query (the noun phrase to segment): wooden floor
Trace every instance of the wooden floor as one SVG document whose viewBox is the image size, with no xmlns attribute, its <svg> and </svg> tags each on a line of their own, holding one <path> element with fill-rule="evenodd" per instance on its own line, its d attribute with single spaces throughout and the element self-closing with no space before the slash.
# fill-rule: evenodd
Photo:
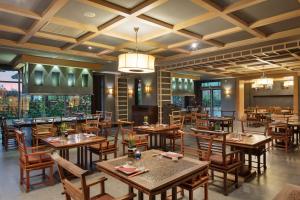
<svg viewBox="0 0 300 200">
<path fill-rule="evenodd" d="M 271 200 L 276 194 L 283 187 L 285 183 L 300 185 L 300 149 L 295 149 L 287 153 L 282 150 L 274 149 L 267 154 L 267 164 L 268 168 L 265 174 L 247 183 L 243 183 L 242 186 L 232 192 L 226 197 L 221 193 L 220 189 L 213 186 L 209 186 L 209 199 L 213 200 L 234 199 L 261 200 Z M 57 183 L 53 186 L 49 187 L 42 186 L 33 188 L 33 191 L 27 194 L 23 192 L 18 183 L 19 178 L 18 175 L 18 156 L 17 151 L 13 150 L 6 152 L 0 147 L 0 200 L 8 200 L 12 199 L 19 200 L 31 200 L 35 199 L 46 200 L 59 200 L 65 198 L 61 195 L 62 189 L 60 183 Z M 125 194 L 127 191 L 127 186 L 116 180 L 108 177 L 107 187 L 107 191 L 115 196 L 119 196 Z M 202 189 L 195 190 L 195 199 L 199 200 L 203 198 Z M 71 151 L 71 156 L 75 161 L 75 151 Z M 97 192 L 98 187 L 94 187 L 91 192 Z M 91 176 L 99 176 L 99 173 L 96 173 Z"/>
</svg>

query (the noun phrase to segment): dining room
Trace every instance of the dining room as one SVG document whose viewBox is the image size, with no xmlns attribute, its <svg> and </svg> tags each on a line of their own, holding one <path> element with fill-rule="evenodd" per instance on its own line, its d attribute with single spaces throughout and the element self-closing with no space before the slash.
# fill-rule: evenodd
<svg viewBox="0 0 300 200">
<path fill-rule="evenodd" d="M 62 199 L 73 200 L 104 200 L 207 199 L 300 200 L 299 146 L 300 142 L 300 97 L 300 0 L 90 0 L 0 0 L 0 140 L 0 200 L 18 199 L 23 200 L 39 199 L 44 200 Z"/>
</svg>

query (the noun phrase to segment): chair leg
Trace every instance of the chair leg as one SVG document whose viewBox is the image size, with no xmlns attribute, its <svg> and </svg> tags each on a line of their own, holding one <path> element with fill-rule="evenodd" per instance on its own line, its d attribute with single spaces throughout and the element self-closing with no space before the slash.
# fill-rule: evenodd
<svg viewBox="0 0 300 200">
<path fill-rule="evenodd" d="M 208 200 L 208 184 L 207 181 L 204 185 L 204 200 Z"/>
<path fill-rule="evenodd" d="M 193 200 L 193 190 L 189 190 L 189 200 Z"/>
<path fill-rule="evenodd" d="M 238 183 L 239 185 L 238 178 L 238 170 L 239 172 L 238 167 L 235 171 L 235 188 L 238 188 Z"/>
<path fill-rule="evenodd" d="M 228 196 L 226 195 L 228 195 L 227 188 L 227 172 L 224 172 L 224 176 L 223 185 L 224 189 L 223 187 L 224 191 L 224 195 Z"/>
<path fill-rule="evenodd" d="M 90 156 L 89 154 L 90 159 L 89 157 L 90 163 L 90 168 L 92 168 L 92 161 L 93 163 L 92 158 L 92 152 L 90 150 Z"/>
<path fill-rule="evenodd" d="M 24 171 L 22 167 L 20 165 L 20 185 L 24 184 L 23 183 L 24 177 Z"/>
<path fill-rule="evenodd" d="M 125 154 L 125 144 L 123 144 L 123 157 Z"/>
<path fill-rule="evenodd" d="M 114 158 L 117 158 L 117 150 L 115 150 L 114 153 Z"/>
<path fill-rule="evenodd" d="M 175 150 L 175 139 L 173 139 L 172 146 L 173 153 Z"/>
<path fill-rule="evenodd" d="M 49 185 L 54 185 L 53 174 L 53 167 L 52 165 L 49 169 Z"/>
<path fill-rule="evenodd" d="M 30 171 L 28 170 L 26 170 L 26 192 L 29 192 L 30 188 Z"/>
<path fill-rule="evenodd" d="M 211 170 L 211 177 L 213 181 L 214 179 L 214 172 L 215 171 Z"/>
</svg>

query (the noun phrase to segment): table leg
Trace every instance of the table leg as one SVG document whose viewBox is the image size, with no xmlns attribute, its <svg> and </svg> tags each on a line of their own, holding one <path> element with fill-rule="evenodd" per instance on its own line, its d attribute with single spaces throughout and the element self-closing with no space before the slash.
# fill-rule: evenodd
<svg viewBox="0 0 300 200">
<path fill-rule="evenodd" d="M 258 154 L 257 157 L 257 163 L 258 161 L 257 165 L 258 171 L 258 175 L 262 174 L 261 173 L 260 164 L 261 160 L 260 162 L 260 154 Z"/>
<path fill-rule="evenodd" d="M 166 200 L 167 194 L 166 196 L 166 191 L 163 191 L 161 194 L 161 200 Z M 173 199 L 172 198 L 172 200 L 173 200 Z"/>
<path fill-rule="evenodd" d="M 84 150 L 84 169 L 87 169 L 87 148 L 85 145 Z"/>
<path fill-rule="evenodd" d="M 143 200 L 144 198 L 143 192 L 139 191 L 138 192 L 138 200 Z"/>
<path fill-rule="evenodd" d="M 157 148 L 157 134 L 154 135 L 154 141 L 155 139 L 154 144 L 155 142 L 155 148 Z"/>
<path fill-rule="evenodd" d="M 233 128 L 234 123 L 235 122 L 231 121 L 231 130 L 233 133 L 234 126 Z"/>
<path fill-rule="evenodd" d="M 152 142 L 153 138 L 153 136 L 154 135 L 150 134 L 150 149 L 154 148 L 153 147 L 153 140 Z"/>
<path fill-rule="evenodd" d="M 80 149 L 81 148 L 77 147 L 77 165 L 81 164 L 80 163 Z"/>
<path fill-rule="evenodd" d="M 80 166 L 83 167 L 83 162 L 84 164 L 83 159 L 83 147 L 80 147 Z"/>
<path fill-rule="evenodd" d="M 177 187 L 173 187 L 172 190 L 172 200 L 177 200 Z"/>
<path fill-rule="evenodd" d="M 155 200 L 155 195 L 151 194 L 149 196 L 149 200 Z"/>
<path fill-rule="evenodd" d="M 130 192 L 128 193 L 133 193 L 134 189 L 133 191 L 133 187 L 129 186 L 128 191 Z M 133 200 L 133 199 L 134 198 L 130 199 Z"/>
</svg>

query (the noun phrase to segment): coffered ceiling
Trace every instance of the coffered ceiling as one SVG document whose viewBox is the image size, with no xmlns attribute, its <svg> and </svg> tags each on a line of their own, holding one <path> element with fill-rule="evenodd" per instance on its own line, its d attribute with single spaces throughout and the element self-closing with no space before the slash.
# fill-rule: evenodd
<svg viewBox="0 0 300 200">
<path fill-rule="evenodd" d="M 117 61 L 117 56 L 123 52 L 133 51 L 135 47 L 135 38 L 134 27 L 140 27 L 138 34 L 139 50 L 156 56 L 161 63 L 174 62 L 190 57 L 197 56 L 213 52 L 217 53 L 224 50 L 272 40 L 300 35 L 300 0 L 294 0 L 125 0 L 0 0 L 0 46 L 21 49 L 26 49 L 75 56 L 87 57 L 87 58 L 111 61 Z M 183 65 L 179 70 L 185 69 Z"/>
</svg>

